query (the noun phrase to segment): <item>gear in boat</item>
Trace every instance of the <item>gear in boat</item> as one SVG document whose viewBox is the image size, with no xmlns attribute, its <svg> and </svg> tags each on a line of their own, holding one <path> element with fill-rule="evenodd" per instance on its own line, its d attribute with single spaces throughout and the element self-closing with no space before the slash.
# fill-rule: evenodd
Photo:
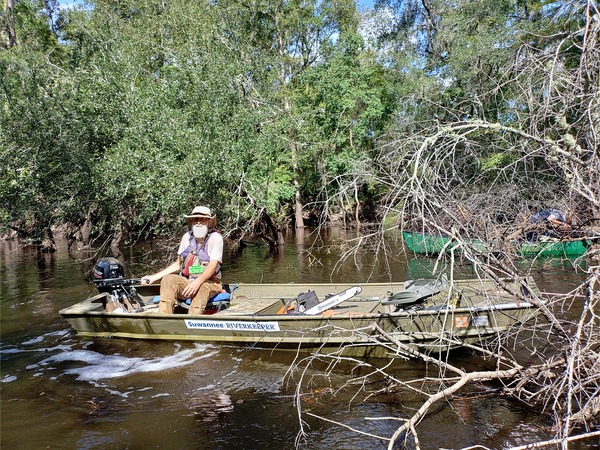
<svg viewBox="0 0 600 450">
<path fill-rule="evenodd" d="M 94 268 L 94 283 L 99 293 L 106 293 L 105 311 L 110 312 L 141 312 L 146 305 L 133 286 L 139 284 L 140 280 L 134 278 L 130 279 L 126 278 L 123 266 L 117 258 L 106 257 L 98 260 Z M 363 289 L 359 286 L 354 286 L 338 293 L 329 294 L 321 301 L 314 291 L 302 292 L 295 297 L 288 300 L 276 314 L 287 314 L 318 315 L 359 294 Z M 395 306 L 397 311 L 407 306 L 419 303 L 440 292 L 447 287 L 447 278 L 444 276 L 438 279 L 427 279 L 409 280 L 404 283 L 404 289 L 394 293 L 389 291 L 386 298 L 381 301 L 382 305 L 388 305 Z M 238 286 L 223 284 L 224 292 L 219 293 L 209 299 L 204 314 L 210 315 L 229 308 L 231 301 L 231 294 Z M 186 300 L 178 300 L 177 304 L 184 312 L 190 309 L 190 299 Z M 150 304 L 159 302 L 159 295 L 146 302 Z"/>
<path fill-rule="evenodd" d="M 446 288 L 448 284 L 447 278 L 444 274 L 440 279 L 429 279 L 407 280 L 404 284 L 404 289 L 396 293 L 388 292 L 388 297 L 382 300 L 382 305 L 392 305 L 396 306 L 396 310 L 400 310 L 403 306 L 413 304 L 424 301 L 425 299 L 437 294 Z"/>
</svg>

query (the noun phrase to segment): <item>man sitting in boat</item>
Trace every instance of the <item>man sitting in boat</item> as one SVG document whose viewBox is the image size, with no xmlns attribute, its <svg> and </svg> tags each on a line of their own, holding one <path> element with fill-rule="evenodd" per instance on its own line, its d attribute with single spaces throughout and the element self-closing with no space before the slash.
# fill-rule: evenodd
<svg viewBox="0 0 600 450">
<path fill-rule="evenodd" d="M 223 250 L 223 237 L 215 228 L 216 220 L 207 206 L 196 206 L 190 215 L 186 216 L 189 230 L 182 238 L 178 251 L 178 259 L 161 271 L 151 275 L 144 276 L 141 280 L 143 284 L 150 284 L 162 279 L 160 289 L 159 313 L 173 314 L 177 299 L 184 300 L 190 298 L 191 302 L 188 314 L 202 314 L 210 297 L 220 292 L 222 288 L 221 277 L 221 270 Z"/>
</svg>

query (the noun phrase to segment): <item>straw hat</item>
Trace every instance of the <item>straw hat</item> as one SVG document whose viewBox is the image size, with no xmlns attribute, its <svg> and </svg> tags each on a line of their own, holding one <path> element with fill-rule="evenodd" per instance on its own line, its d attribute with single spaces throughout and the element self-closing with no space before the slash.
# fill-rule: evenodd
<svg viewBox="0 0 600 450">
<path fill-rule="evenodd" d="M 205 206 L 196 206 L 192 211 L 190 215 L 186 215 L 187 222 L 190 223 L 192 218 L 206 218 L 213 219 L 216 217 L 215 216 L 211 214 L 211 209 Z"/>
</svg>

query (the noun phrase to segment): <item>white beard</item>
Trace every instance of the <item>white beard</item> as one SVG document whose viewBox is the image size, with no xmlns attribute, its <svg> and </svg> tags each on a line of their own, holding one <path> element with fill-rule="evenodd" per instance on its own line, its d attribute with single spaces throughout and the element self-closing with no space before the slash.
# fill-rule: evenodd
<svg viewBox="0 0 600 450">
<path fill-rule="evenodd" d="M 205 225 L 194 225 L 192 228 L 193 234 L 195 238 L 205 238 L 208 232 L 208 227 Z"/>
</svg>

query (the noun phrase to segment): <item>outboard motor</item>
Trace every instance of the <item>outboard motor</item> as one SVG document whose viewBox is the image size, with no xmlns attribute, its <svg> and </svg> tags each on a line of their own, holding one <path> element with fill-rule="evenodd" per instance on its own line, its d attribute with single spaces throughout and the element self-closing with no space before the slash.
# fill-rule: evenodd
<svg viewBox="0 0 600 450">
<path fill-rule="evenodd" d="M 93 270 L 94 278 L 94 282 L 99 293 L 108 293 L 107 300 L 105 308 L 109 313 L 119 308 L 125 311 L 133 312 L 139 309 L 143 304 L 135 289 L 132 285 L 139 284 L 140 281 L 136 279 L 126 279 L 123 266 L 118 259 L 111 257 L 105 257 L 98 260 Z"/>
<path fill-rule="evenodd" d="M 124 270 L 122 265 L 118 259 L 111 257 L 106 257 L 98 260 L 94 268 L 93 275 L 94 273 L 94 282 L 99 292 L 109 292 L 115 284 L 119 284 L 119 282 L 124 280 Z"/>
</svg>

